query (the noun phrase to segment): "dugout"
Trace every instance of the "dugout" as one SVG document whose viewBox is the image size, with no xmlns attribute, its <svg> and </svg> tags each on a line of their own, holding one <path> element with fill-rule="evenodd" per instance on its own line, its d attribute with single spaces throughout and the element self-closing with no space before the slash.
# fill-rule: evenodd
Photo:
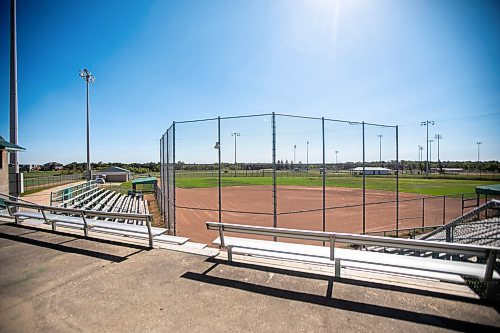
<svg viewBox="0 0 500 333">
<path fill-rule="evenodd" d="M 144 192 L 154 192 L 155 189 L 157 185 L 157 178 L 155 177 L 146 177 L 144 178 L 138 178 L 133 180 L 132 183 L 132 188 L 133 192 L 141 191 Z"/>
</svg>

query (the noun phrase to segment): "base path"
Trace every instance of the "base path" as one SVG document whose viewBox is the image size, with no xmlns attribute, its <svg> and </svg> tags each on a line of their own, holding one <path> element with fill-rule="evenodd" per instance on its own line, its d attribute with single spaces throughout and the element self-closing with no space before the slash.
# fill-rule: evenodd
<svg viewBox="0 0 500 333">
<path fill-rule="evenodd" d="M 178 235 L 189 237 L 194 241 L 208 243 L 217 237 L 216 232 L 206 231 L 205 221 L 218 221 L 218 188 L 189 189 L 177 188 L 176 193 L 177 208 L 176 213 L 176 230 Z M 267 226 L 273 226 L 273 195 L 271 186 L 233 186 L 222 188 L 222 196 L 223 222 Z M 279 186 L 277 191 L 278 203 L 278 227 L 317 230 L 323 230 L 322 195 L 322 187 Z M 448 197 L 445 203 L 443 197 L 429 197 L 407 193 L 399 193 L 399 228 L 405 228 L 436 225 L 445 223 L 461 215 L 461 199 Z M 325 229 L 329 231 L 359 233 L 363 231 L 362 189 L 327 187 L 326 192 L 326 207 L 338 207 L 326 210 Z M 366 190 L 365 232 L 396 229 L 396 193 L 387 191 Z M 314 210 L 305 212 L 296 211 Z"/>
</svg>

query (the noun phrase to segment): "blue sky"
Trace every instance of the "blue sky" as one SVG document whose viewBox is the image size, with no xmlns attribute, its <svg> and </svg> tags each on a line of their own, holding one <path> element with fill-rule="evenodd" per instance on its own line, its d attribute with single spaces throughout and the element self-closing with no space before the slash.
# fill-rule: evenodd
<svg viewBox="0 0 500 333">
<path fill-rule="evenodd" d="M 500 160 L 500 5 L 495 1 L 378 0 L 338 1 L 333 0 L 171 1 L 38 1 L 18 0 L 19 143 L 28 150 L 20 155 L 20 163 L 42 163 L 53 160 L 65 163 L 85 160 L 85 84 L 78 76 L 78 70 L 87 67 L 96 75 L 96 82 L 91 88 L 91 161 L 158 161 L 160 137 L 173 120 L 274 112 L 399 125 L 400 159 L 418 159 L 418 145 L 425 145 L 425 130 L 419 123 L 427 118 L 437 122 L 430 130 L 431 137 L 440 132 L 444 138 L 440 146 L 441 160 L 477 160 L 477 141 L 481 141 L 481 160 Z M 270 118 L 265 117 L 243 121 L 223 122 L 223 160 L 234 159 L 231 132 L 238 132 L 239 161 L 270 161 Z M 296 160 L 306 161 L 306 141 L 309 141 L 309 161 L 320 161 L 321 151 L 320 122 L 279 119 L 278 124 L 278 159 L 293 159 L 293 144 L 297 145 Z M 214 122 L 202 126 L 178 125 L 178 159 L 190 162 L 213 162 L 217 159 L 213 146 L 216 136 Z M 9 0 L 2 0 L 0 10 L 0 135 L 9 138 Z M 327 161 L 334 161 L 334 150 L 339 150 L 338 161 L 361 160 L 361 127 L 331 124 L 327 126 Z M 389 129 L 366 128 L 367 160 L 379 160 L 378 134 L 383 134 L 382 159 L 387 160 L 395 158 L 394 132 Z M 437 149 L 434 143 L 432 155 L 435 161 Z"/>
</svg>

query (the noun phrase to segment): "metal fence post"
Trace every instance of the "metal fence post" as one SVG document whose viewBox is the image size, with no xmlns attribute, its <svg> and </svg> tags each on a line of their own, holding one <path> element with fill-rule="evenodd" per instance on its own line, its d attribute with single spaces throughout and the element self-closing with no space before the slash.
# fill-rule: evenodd
<svg viewBox="0 0 500 333">
<path fill-rule="evenodd" d="M 277 228 L 277 191 L 276 180 L 277 182 L 276 175 L 276 119 L 274 111 L 272 114 L 272 151 L 273 179 L 273 227 Z M 272 238 L 276 241 L 276 237 Z"/>
<path fill-rule="evenodd" d="M 172 141 L 173 148 L 172 157 L 173 181 L 172 179 L 173 189 L 173 225 L 174 231 L 173 233 L 175 237 L 176 233 L 176 167 L 175 162 L 176 164 L 175 155 L 175 120 L 172 125 L 172 131 L 173 136 Z"/>
<path fill-rule="evenodd" d="M 445 224 L 446 218 L 446 195 L 444 195 L 443 198 L 443 225 Z"/>
<path fill-rule="evenodd" d="M 422 228 L 424 227 L 425 223 L 425 198 L 422 198 Z"/>
<path fill-rule="evenodd" d="M 326 172 L 325 151 L 325 138 L 324 121 L 324 117 L 322 117 L 322 165 L 323 169 L 322 186 L 322 205 L 323 203 L 322 212 L 322 230 L 326 232 Z M 323 245 L 325 244 L 323 241 Z"/>
<path fill-rule="evenodd" d="M 222 222 L 222 206 L 221 185 L 221 147 L 220 126 L 220 116 L 218 116 L 218 142 L 217 140 L 218 146 L 218 197 L 218 218 L 219 222 Z"/>
<path fill-rule="evenodd" d="M 398 135 L 398 126 L 396 126 L 396 237 L 399 237 L 399 171 L 400 167 L 399 162 L 399 156 Z"/>
<path fill-rule="evenodd" d="M 362 167 L 363 171 L 362 180 L 362 195 L 363 203 L 362 212 L 363 232 L 361 233 L 365 234 L 366 230 L 366 199 L 365 168 L 365 123 L 363 120 L 362 125 L 362 134 L 363 162 Z"/>
</svg>

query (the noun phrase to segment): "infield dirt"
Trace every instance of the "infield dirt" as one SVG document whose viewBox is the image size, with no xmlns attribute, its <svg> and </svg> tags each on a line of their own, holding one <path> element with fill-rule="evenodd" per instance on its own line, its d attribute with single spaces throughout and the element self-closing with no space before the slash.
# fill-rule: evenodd
<svg viewBox="0 0 500 333">
<path fill-rule="evenodd" d="M 217 232 L 206 231 L 205 221 L 218 221 L 218 188 L 204 188 L 190 189 L 176 188 L 176 230 L 178 235 L 189 237 L 194 241 L 210 244 L 218 236 Z M 272 186 L 233 186 L 222 188 L 222 222 L 264 226 L 273 226 L 273 199 Z M 323 199 L 321 187 L 279 186 L 277 190 L 278 208 L 277 227 L 317 230 L 323 230 Z M 450 197 L 430 197 L 407 193 L 399 193 L 399 228 L 406 228 L 436 225 L 446 223 L 461 215 L 462 199 Z M 362 189 L 327 187 L 325 194 L 325 200 L 327 208 L 325 218 L 325 231 L 361 233 L 363 229 Z M 365 223 L 365 232 L 396 229 L 396 192 L 370 190 L 366 190 Z"/>
</svg>

